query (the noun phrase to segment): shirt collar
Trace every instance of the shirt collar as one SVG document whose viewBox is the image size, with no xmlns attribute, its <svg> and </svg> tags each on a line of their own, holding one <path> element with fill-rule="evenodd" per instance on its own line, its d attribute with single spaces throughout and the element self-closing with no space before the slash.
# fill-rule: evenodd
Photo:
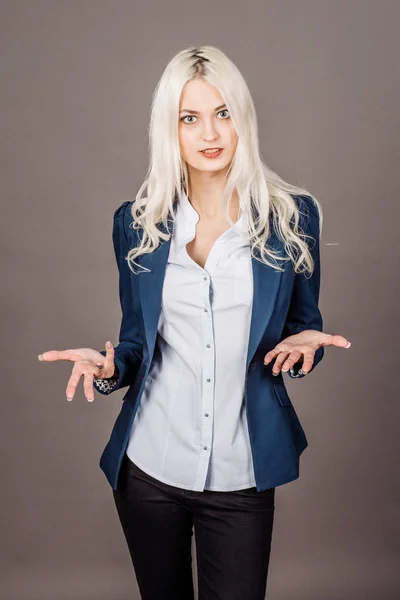
<svg viewBox="0 0 400 600">
<path fill-rule="evenodd" d="M 190 202 L 184 189 L 182 189 L 181 199 L 178 202 L 178 208 L 182 208 L 181 209 L 182 214 L 187 222 L 191 224 L 196 224 L 199 220 L 199 215 Z M 237 229 L 242 233 L 247 234 L 248 228 L 248 219 L 246 211 L 243 211 L 243 213 L 235 224 L 235 228 Z M 232 229 L 232 233 L 234 236 L 237 232 Z"/>
<path fill-rule="evenodd" d="M 178 199 L 178 204 L 181 208 L 183 215 L 188 222 L 192 224 L 196 224 L 199 220 L 199 215 L 190 202 L 184 190 L 182 192 L 180 202 Z"/>
</svg>

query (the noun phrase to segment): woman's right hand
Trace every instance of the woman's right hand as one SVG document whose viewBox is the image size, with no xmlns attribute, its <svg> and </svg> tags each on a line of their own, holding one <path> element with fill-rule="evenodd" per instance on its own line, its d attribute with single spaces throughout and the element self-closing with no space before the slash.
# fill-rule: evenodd
<svg viewBox="0 0 400 600">
<path fill-rule="evenodd" d="M 106 342 L 105 346 L 106 352 L 105 357 L 95 349 L 87 348 L 71 349 L 59 351 L 57 350 L 50 350 L 38 355 L 39 361 L 47 361 L 68 360 L 74 363 L 71 375 L 66 388 L 66 396 L 67 400 L 71 401 L 75 394 L 77 386 L 82 375 L 84 379 L 83 383 L 85 396 L 90 403 L 94 400 L 93 378 L 109 378 L 113 376 L 117 368 L 114 362 L 114 348 L 111 342 Z"/>
</svg>

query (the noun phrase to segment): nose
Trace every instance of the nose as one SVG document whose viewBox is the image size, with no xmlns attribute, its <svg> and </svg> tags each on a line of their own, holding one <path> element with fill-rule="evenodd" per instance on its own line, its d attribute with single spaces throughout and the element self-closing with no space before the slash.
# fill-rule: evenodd
<svg viewBox="0 0 400 600">
<path fill-rule="evenodd" d="M 204 141 L 213 141 L 219 137 L 217 130 L 216 124 L 214 123 L 212 119 L 210 120 L 206 120 L 204 125 L 203 132 L 203 137 Z"/>
</svg>

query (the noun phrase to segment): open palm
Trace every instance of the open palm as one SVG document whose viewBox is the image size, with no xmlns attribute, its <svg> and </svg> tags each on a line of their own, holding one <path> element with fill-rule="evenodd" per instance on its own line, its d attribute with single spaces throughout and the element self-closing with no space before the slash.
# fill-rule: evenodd
<svg viewBox="0 0 400 600">
<path fill-rule="evenodd" d="M 83 385 L 86 398 L 90 402 L 94 400 L 93 378 L 108 378 L 113 376 L 115 372 L 114 353 L 114 348 L 111 342 L 106 342 L 105 346 L 106 350 L 105 358 L 99 351 L 89 348 L 82 348 L 62 350 L 52 350 L 44 352 L 38 356 L 38 360 L 51 362 L 61 360 L 67 360 L 74 363 L 73 369 L 67 385 L 66 392 L 67 400 L 72 400 L 81 377 L 84 377 Z"/>
<path fill-rule="evenodd" d="M 278 343 L 276 347 L 265 355 L 264 360 L 266 366 L 270 361 L 276 358 L 272 371 L 276 376 L 281 371 L 286 372 L 303 357 L 302 373 L 307 374 L 312 367 L 316 350 L 322 346 L 335 346 L 341 348 L 350 348 L 351 344 L 346 338 L 340 335 L 332 335 L 319 331 L 309 329 L 288 337 Z"/>
</svg>

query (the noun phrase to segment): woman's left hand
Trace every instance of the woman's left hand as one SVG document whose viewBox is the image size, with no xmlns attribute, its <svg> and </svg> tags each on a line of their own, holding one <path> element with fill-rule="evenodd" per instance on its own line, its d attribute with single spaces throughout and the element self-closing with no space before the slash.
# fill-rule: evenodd
<svg viewBox="0 0 400 600">
<path fill-rule="evenodd" d="M 264 364 L 267 365 L 272 359 L 276 358 L 272 373 L 276 375 L 282 370 L 284 372 L 288 371 L 303 355 L 302 373 L 307 374 L 312 367 L 316 350 L 322 346 L 334 346 L 342 348 L 350 348 L 351 344 L 346 338 L 340 335 L 331 335 L 315 330 L 305 330 L 297 334 L 290 336 L 279 342 L 275 348 L 267 353 L 264 358 Z"/>
</svg>

